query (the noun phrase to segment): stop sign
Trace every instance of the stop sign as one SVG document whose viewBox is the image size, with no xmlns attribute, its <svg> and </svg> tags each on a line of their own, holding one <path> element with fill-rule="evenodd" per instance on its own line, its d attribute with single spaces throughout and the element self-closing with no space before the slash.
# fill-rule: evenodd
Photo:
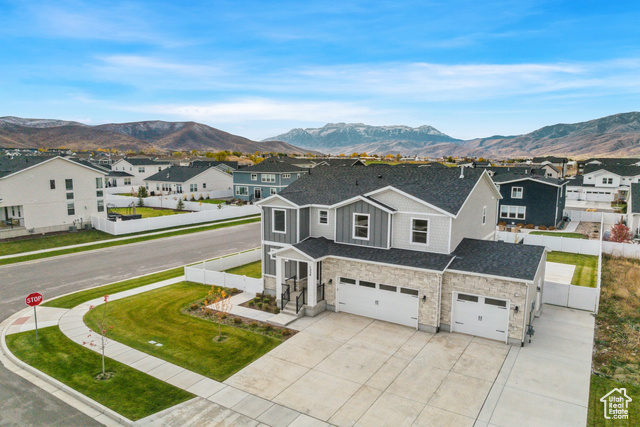
<svg viewBox="0 0 640 427">
<path fill-rule="evenodd" d="M 40 304 L 43 300 L 43 298 L 42 294 L 38 293 L 32 293 L 26 297 L 26 304 L 30 306 L 36 306 Z"/>
</svg>

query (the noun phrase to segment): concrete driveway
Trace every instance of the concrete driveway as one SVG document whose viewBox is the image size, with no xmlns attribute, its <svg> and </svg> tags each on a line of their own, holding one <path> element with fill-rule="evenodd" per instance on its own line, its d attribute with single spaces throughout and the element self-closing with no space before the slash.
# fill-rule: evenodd
<svg viewBox="0 0 640 427">
<path fill-rule="evenodd" d="M 381 425 L 400 426 L 416 425 L 473 426 L 509 352 L 509 346 L 502 343 L 454 333 L 429 334 L 406 327 L 347 314 L 326 312 L 314 318 L 303 318 L 290 325 L 301 332 L 225 381 L 229 385 L 326 422 L 340 426 L 360 425 L 365 426 Z"/>
</svg>

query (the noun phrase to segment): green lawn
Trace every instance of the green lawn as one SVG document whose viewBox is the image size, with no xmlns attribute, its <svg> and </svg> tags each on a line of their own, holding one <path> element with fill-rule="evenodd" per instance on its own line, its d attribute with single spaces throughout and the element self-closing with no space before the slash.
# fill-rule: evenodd
<svg viewBox="0 0 640 427">
<path fill-rule="evenodd" d="M 168 209 L 158 209 L 146 207 L 136 207 L 135 212 L 137 214 L 142 215 L 142 218 L 148 218 L 173 215 L 177 214 L 186 213 L 186 212 Z M 128 215 L 133 214 L 133 208 L 112 208 L 108 210 L 111 213 L 119 213 L 123 215 Z"/>
<path fill-rule="evenodd" d="M 75 293 L 48 301 L 42 304 L 44 306 L 69 309 L 87 301 L 131 289 L 165 280 L 180 276 L 184 274 L 184 267 L 177 268 L 137 278 L 119 282 Z"/>
<path fill-rule="evenodd" d="M 277 339 L 249 331 L 224 325 L 221 332 L 229 338 L 219 343 L 213 340 L 218 334 L 218 324 L 181 313 L 182 308 L 207 296 L 210 286 L 184 282 L 177 284 L 116 301 L 108 303 L 108 312 L 109 324 L 114 326 L 111 336 L 114 340 L 218 381 L 223 381 L 282 342 Z M 96 328 L 96 318 L 101 315 L 102 305 L 85 316 L 85 322 L 92 328 Z M 162 344 L 161 347 L 149 344 L 150 339 Z"/>
<path fill-rule="evenodd" d="M 137 420 L 195 397 L 192 394 L 111 359 L 106 359 L 106 370 L 116 373 L 114 377 L 107 381 L 99 381 L 92 378 L 101 371 L 101 359 L 100 355 L 73 342 L 62 333 L 57 326 L 39 329 L 39 339 L 35 340 L 35 330 L 6 336 L 7 346 L 19 359 L 122 415 L 132 420 Z"/>
<path fill-rule="evenodd" d="M 617 426 L 624 427 L 637 426 L 640 421 L 640 405 L 638 402 L 640 399 L 640 387 L 629 383 L 623 383 L 598 376 L 592 374 L 590 388 L 587 426 L 591 427 L 600 426 Z M 600 400 L 603 396 L 615 388 L 621 388 L 626 388 L 628 396 L 633 399 L 629 406 L 629 420 L 616 420 L 610 419 L 608 420 L 604 418 L 604 405 Z"/>
<path fill-rule="evenodd" d="M 566 232 L 541 231 L 533 231 L 528 234 L 535 235 L 540 235 L 557 237 L 561 237 L 581 239 L 588 239 L 588 236 L 580 233 Z"/>
<path fill-rule="evenodd" d="M 202 200 L 199 200 L 199 202 L 211 204 L 221 204 L 225 203 L 225 200 L 213 199 L 206 199 Z"/>
<path fill-rule="evenodd" d="M 243 275 L 254 278 L 262 278 L 262 270 L 261 261 L 257 261 L 252 263 L 247 264 L 237 267 L 231 269 L 225 270 L 227 273 L 239 275 Z"/>
<path fill-rule="evenodd" d="M 596 287 L 597 277 L 597 266 L 598 258 L 597 256 L 585 255 L 563 252 L 558 252 L 554 251 L 547 254 L 547 261 L 566 264 L 577 265 L 572 280 L 570 284 L 588 287 Z"/>
<path fill-rule="evenodd" d="M 148 235 L 149 232 L 131 234 L 127 236 L 139 236 L 134 238 L 120 241 L 99 243 L 93 245 L 82 247 L 22 256 L 4 259 L 0 259 L 0 265 L 10 264 L 61 255 L 121 245 L 162 238 L 195 233 L 210 230 L 261 221 L 259 217 L 252 216 L 242 217 L 236 221 L 219 224 L 227 220 L 222 220 L 204 224 L 200 227 L 182 230 L 171 231 L 171 228 L 164 230 L 160 230 L 161 234 Z M 44 237 L 31 240 L 17 241 L 8 242 L 0 244 L 0 248 L 7 252 L 0 255 L 15 254 L 34 250 L 59 247 L 108 239 L 113 239 L 119 236 L 113 236 L 97 231 L 84 231 L 82 232 L 48 237 Z M 45 247 L 37 246 L 32 246 L 45 239 L 51 239 Z M 90 236 L 78 237 L 86 233 L 101 233 Z M 183 228 L 181 226 L 172 228 Z M 82 239 L 87 239 L 87 241 L 82 241 Z"/>
<path fill-rule="evenodd" d="M 109 239 L 116 237 L 98 230 L 82 230 L 78 232 L 36 237 L 22 240 L 14 240 L 0 243 L 0 256 L 8 255 L 26 252 L 48 249 L 65 246 L 87 243 Z"/>
</svg>

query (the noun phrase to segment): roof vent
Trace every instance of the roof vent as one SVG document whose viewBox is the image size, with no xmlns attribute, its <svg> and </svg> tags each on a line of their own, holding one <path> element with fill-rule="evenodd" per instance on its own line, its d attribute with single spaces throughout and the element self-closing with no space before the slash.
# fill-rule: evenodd
<svg viewBox="0 0 640 427">
<path fill-rule="evenodd" d="M 356 179 L 355 184 L 357 186 L 358 186 L 358 182 Z"/>
<path fill-rule="evenodd" d="M 464 178 L 464 166 L 460 166 L 461 172 L 459 178 Z"/>
<path fill-rule="evenodd" d="M 378 178 L 381 179 L 384 177 L 382 175 L 378 175 Z"/>
</svg>

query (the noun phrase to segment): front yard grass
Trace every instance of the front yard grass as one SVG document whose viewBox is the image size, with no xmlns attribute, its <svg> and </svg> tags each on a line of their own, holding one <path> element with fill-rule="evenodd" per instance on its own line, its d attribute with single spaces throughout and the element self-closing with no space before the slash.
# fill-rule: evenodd
<svg viewBox="0 0 640 427">
<path fill-rule="evenodd" d="M 571 232 L 556 232 L 550 231 L 552 232 L 546 231 L 533 231 L 528 234 L 535 235 L 540 235 L 557 237 L 561 237 L 581 239 L 588 239 L 588 236 L 584 234 Z"/>
<path fill-rule="evenodd" d="M 92 242 L 110 239 L 116 237 L 98 230 L 81 230 L 77 232 L 34 237 L 18 240 L 12 240 L 0 243 L 0 256 L 9 255 L 25 252 L 28 252 L 66 246 Z"/>
<path fill-rule="evenodd" d="M 51 300 L 44 303 L 41 305 L 50 307 L 70 309 L 87 301 L 109 295 L 146 285 L 162 281 L 180 276 L 184 274 L 184 267 L 179 267 L 173 269 L 132 279 L 78 292 Z"/>
<path fill-rule="evenodd" d="M 588 425 L 614 425 L 627 426 L 636 425 L 640 419 L 640 349 L 640 260 L 603 256 L 602 283 L 599 311 L 596 317 L 596 322 L 592 368 L 596 375 L 592 375 L 589 402 L 589 418 Z M 603 404 L 598 400 L 615 387 L 626 387 L 628 394 L 633 400 L 629 406 L 630 412 L 629 420 L 605 420 L 603 416 Z"/>
<path fill-rule="evenodd" d="M 597 283 L 597 269 L 598 257 L 596 256 L 553 251 L 547 254 L 547 261 L 565 264 L 577 265 L 572 278 L 571 284 L 586 287 L 596 287 Z"/>
<path fill-rule="evenodd" d="M 135 212 L 137 214 L 142 215 L 142 218 L 148 218 L 173 215 L 184 213 L 189 213 L 186 211 L 181 211 L 169 209 L 156 208 L 144 207 L 136 207 Z M 113 208 L 109 209 L 109 213 L 118 213 L 124 215 L 128 215 L 133 214 L 133 208 L 122 207 L 124 208 Z"/>
<path fill-rule="evenodd" d="M 39 339 L 35 340 L 35 330 L 6 336 L 6 342 L 11 352 L 24 362 L 122 415 L 134 421 L 193 398 L 192 394 L 111 359 L 105 359 L 107 371 L 114 372 L 115 376 L 107 381 L 95 380 L 94 376 L 101 372 L 101 356 L 97 353 L 73 342 L 62 333 L 57 326 L 39 329 Z"/>
<path fill-rule="evenodd" d="M 258 278 L 258 279 L 262 277 L 262 270 L 261 261 L 257 261 L 252 263 L 247 264 L 237 267 L 226 270 L 224 271 L 231 274 L 242 275 L 253 278 Z"/>
<path fill-rule="evenodd" d="M 114 326 L 109 336 L 114 340 L 218 381 L 223 381 L 238 371 L 280 344 L 281 341 L 271 337 L 226 325 L 222 325 L 222 332 L 229 338 L 220 342 L 213 341 L 218 335 L 218 324 L 182 313 L 183 308 L 206 297 L 211 287 L 193 283 L 183 282 L 174 285 L 108 303 L 108 324 Z M 102 314 L 102 305 L 91 311 L 85 316 L 85 324 L 96 330 L 96 319 Z M 151 340 L 161 343 L 161 347 L 149 344 Z"/>
</svg>

